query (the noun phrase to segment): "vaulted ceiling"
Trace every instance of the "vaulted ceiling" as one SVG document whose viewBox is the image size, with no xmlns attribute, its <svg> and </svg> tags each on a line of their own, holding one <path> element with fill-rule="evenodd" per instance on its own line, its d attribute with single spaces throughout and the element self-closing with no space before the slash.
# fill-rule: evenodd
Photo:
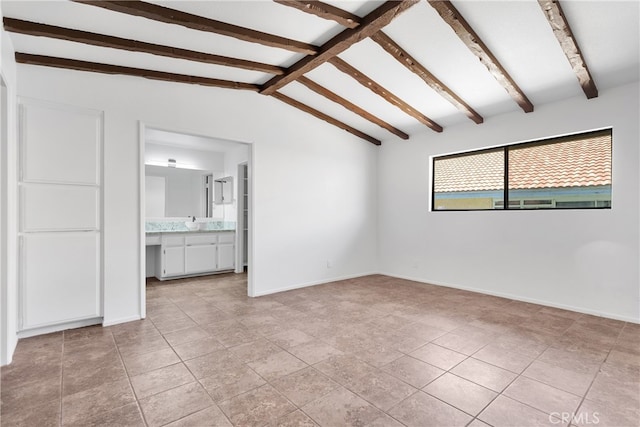
<svg viewBox="0 0 640 427">
<path fill-rule="evenodd" d="M 445 133 L 447 127 L 467 120 L 479 126 L 491 116 L 513 111 L 531 115 L 537 106 L 574 96 L 598 97 L 598 90 L 639 80 L 639 3 L 635 1 L 484 1 L 480 0 L 328 1 L 291 0 L 227 1 L 1 1 L 5 30 L 9 31 L 20 63 L 211 86 L 256 92 L 256 96 L 270 96 L 377 145 L 382 140 L 402 140 L 426 129 Z"/>
</svg>

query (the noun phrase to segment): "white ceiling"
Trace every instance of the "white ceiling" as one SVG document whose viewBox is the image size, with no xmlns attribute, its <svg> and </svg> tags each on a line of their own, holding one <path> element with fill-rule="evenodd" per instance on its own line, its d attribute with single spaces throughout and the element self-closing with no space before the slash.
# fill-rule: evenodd
<svg viewBox="0 0 640 427">
<path fill-rule="evenodd" d="M 454 0 L 453 3 L 535 106 L 574 96 L 585 96 L 538 3 L 531 0 L 513 1 Z M 289 67 L 304 55 L 234 39 L 110 11 L 98 7 L 66 1 L 1 1 L 4 16 L 126 38 Z M 389 36 L 486 119 L 494 115 L 521 109 L 427 2 L 421 1 L 400 16 L 383 30 Z M 579 1 L 563 0 L 561 4 L 597 86 L 601 90 L 638 80 L 640 72 L 639 1 Z M 337 24 L 267 0 L 253 1 L 152 1 L 167 7 L 316 45 L 320 45 L 344 29 Z M 25 35 L 10 34 L 16 51 L 259 84 L 266 82 L 272 76 L 264 73 L 174 59 Z M 395 60 L 373 41 L 367 39 L 353 46 L 339 56 L 371 78 L 444 127 L 469 120 L 466 116 Z M 308 77 L 411 135 L 427 128 L 327 63 L 307 74 Z M 281 92 L 344 122 L 378 139 L 400 140 L 387 131 L 294 82 L 284 88 Z M 326 2 L 361 16 L 365 15 L 383 3 L 352 0 Z"/>
</svg>

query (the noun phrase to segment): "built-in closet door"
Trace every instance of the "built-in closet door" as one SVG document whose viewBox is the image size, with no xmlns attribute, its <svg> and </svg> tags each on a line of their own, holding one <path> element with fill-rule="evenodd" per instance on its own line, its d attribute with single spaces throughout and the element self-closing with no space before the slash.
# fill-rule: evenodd
<svg viewBox="0 0 640 427">
<path fill-rule="evenodd" d="M 101 180 L 103 115 L 99 111 L 75 108 L 31 100 L 20 100 L 20 171 L 19 190 L 20 230 L 20 331 L 29 331 L 43 329 L 101 322 L 102 311 L 101 260 Z"/>
</svg>

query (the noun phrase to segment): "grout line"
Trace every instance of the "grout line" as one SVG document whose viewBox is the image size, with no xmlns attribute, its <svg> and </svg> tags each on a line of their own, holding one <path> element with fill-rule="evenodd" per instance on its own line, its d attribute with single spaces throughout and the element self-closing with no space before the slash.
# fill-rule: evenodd
<svg viewBox="0 0 640 427">
<path fill-rule="evenodd" d="M 141 408 L 139 400 L 134 388 L 131 382 L 131 377 L 125 364 L 119 347 L 113 334 L 111 331 L 111 336 L 119 358 L 120 362 L 121 363 L 128 381 L 130 389 L 132 393 L 138 410 L 146 427 L 149 425 L 147 421 L 144 413 Z"/>
<path fill-rule="evenodd" d="M 61 360 L 60 373 L 60 406 L 59 426 L 62 426 L 63 414 L 63 408 L 64 386 L 64 354 L 65 336 L 66 332 L 62 330 Z"/>
<path fill-rule="evenodd" d="M 596 373 L 592 379 L 587 389 L 582 397 L 580 402 L 576 408 L 575 413 L 577 414 L 578 411 L 583 404 L 596 379 L 600 373 L 603 365 L 605 364 L 611 352 L 615 347 L 618 342 L 619 341 L 623 331 L 626 326 L 626 322 L 620 330 L 613 344 L 607 352 L 607 354 L 603 360 L 600 364 Z"/>
</svg>

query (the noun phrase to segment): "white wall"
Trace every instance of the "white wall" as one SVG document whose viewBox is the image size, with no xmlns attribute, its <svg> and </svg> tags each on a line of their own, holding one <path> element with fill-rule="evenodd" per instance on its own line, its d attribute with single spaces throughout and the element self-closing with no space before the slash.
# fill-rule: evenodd
<svg viewBox="0 0 640 427">
<path fill-rule="evenodd" d="M 370 144 L 275 100 L 255 93 L 160 82 L 121 76 L 112 76 L 20 65 L 19 95 L 105 111 L 104 168 L 104 247 L 105 324 L 133 319 L 139 314 L 140 256 L 141 252 L 139 212 L 139 123 L 174 131 L 253 143 L 253 261 L 250 273 L 254 278 L 254 292 L 258 295 L 276 292 L 284 289 L 374 272 L 376 268 L 377 148 Z M 333 260 L 333 268 L 327 268 L 327 260 Z"/>
<path fill-rule="evenodd" d="M 1 194 L 2 200 L 0 211 L 0 238 L 4 244 L 0 254 L 0 366 L 11 362 L 13 351 L 17 343 L 17 309 L 17 210 L 17 151 L 16 74 L 16 66 L 13 47 L 8 34 L 0 27 L 0 73 L 6 85 L 7 124 L 5 145 L 1 146 L 0 161 L 0 181 L 5 188 L 6 194 Z M 3 16 L 0 8 L 0 18 Z"/>
<path fill-rule="evenodd" d="M 220 152 L 207 151 L 160 144 L 147 141 L 145 145 L 145 162 L 162 162 L 166 164 L 169 158 L 175 159 L 178 163 L 192 166 L 192 169 L 214 171 L 223 171 L 225 167 L 225 154 Z"/>
<path fill-rule="evenodd" d="M 637 322 L 640 318 L 639 273 L 639 181 L 639 86 L 635 84 L 601 91 L 600 97 L 590 100 L 580 97 L 549 105 L 536 106 L 535 112 L 527 114 L 521 112 L 490 118 L 482 125 L 466 124 L 445 129 L 441 134 L 430 132 L 415 136 L 405 143 L 384 143 L 379 155 L 379 255 L 381 272 L 431 283 L 453 286 Z M 429 212 L 430 156 L 594 129 L 613 126 L 613 197 L 611 210 Z"/>
</svg>

